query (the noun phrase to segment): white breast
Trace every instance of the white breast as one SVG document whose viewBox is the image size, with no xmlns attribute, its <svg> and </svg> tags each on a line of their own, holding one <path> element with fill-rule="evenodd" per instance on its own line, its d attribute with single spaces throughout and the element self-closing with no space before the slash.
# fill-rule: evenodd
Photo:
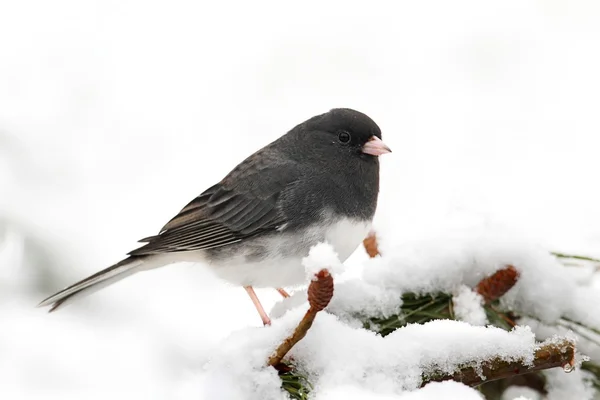
<svg viewBox="0 0 600 400">
<path fill-rule="evenodd" d="M 344 262 L 356 249 L 366 237 L 371 227 L 371 221 L 359 221 L 347 219 L 343 219 L 327 228 L 325 234 L 325 241 L 332 245 L 338 254 L 340 261 Z"/>
<path fill-rule="evenodd" d="M 325 226 L 313 226 L 293 235 L 286 232 L 264 239 L 255 239 L 268 249 L 266 257 L 260 261 L 249 262 L 245 254 L 240 254 L 222 262 L 211 264 L 212 270 L 221 278 L 237 285 L 260 287 L 286 287 L 300 285 L 306 283 L 307 279 L 302 263 L 302 259 L 307 256 L 311 247 L 320 242 L 326 241 L 333 247 L 338 254 L 340 261 L 344 262 L 356 249 L 367 235 L 371 226 L 371 221 L 359 221 L 345 218 Z M 292 254 L 288 251 L 293 248 Z"/>
</svg>

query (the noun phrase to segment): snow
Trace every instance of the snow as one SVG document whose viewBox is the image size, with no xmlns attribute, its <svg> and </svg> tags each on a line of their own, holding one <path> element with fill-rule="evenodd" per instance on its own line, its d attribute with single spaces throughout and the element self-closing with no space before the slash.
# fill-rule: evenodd
<svg viewBox="0 0 600 400">
<path fill-rule="evenodd" d="M 538 398 L 536 397 L 532 398 L 530 397 L 520 396 L 513 399 L 516 400 L 533 400 Z"/>
<path fill-rule="evenodd" d="M 464 321 L 476 326 L 484 326 L 488 323 L 483 304 L 484 302 L 483 297 L 470 288 L 462 284 L 454 294 L 452 299 L 453 303 L 453 309 L 457 319 Z"/>
<path fill-rule="evenodd" d="M 343 269 L 343 266 L 339 259 L 338 255 L 330 244 L 326 242 L 322 242 L 312 246 L 309 251 L 309 255 L 302 260 L 302 264 L 305 268 L 307 277 L 307 281 L 314 280 L 316 279 L 316 275 L 322 270 L 326 270 L 334 277 L 340 273 Z"/>
<path fill-rule="evenodd" d="M 382 249 L 388 257 L 371 259 L 364 267 L 364 281 L 401 292 L 432 293 L 438 291 L 451 293 L 464 284 L 472 288 L 482 279 L 509 265 L 514 266 L 521 274 L 515 286 L 503 296 L 503 303 L 525 315 L 532 315 L 546 322 L 555 322 L 563 316 L 568 316 L 596 328 L 600 328 L 600 319 L 598 315 L 580 304 L 597 304 L 600 300 L 600 293 L 579 282 L 571 273 L 571 268 L 562 264 L 544 248 L 517 233 L 488 226 L 482 226 L 477 228 L 440 231 L 426 240 L 399 241 L 392 248 L 388 239 L 388 248 Z"/>
<path fill-rule="evenodd" d="M 600 278 L 595 266 L 565 268 L 548 254 L 549 250 L 600 256 L 600 195 L 596 182 L 600 123 L 597 117 L 597 95 L 600 91 L 600 56 L 598 52 L 600 7 L 594 2 L 446 1 L 361 4 L 346 1 L 308 2 L 293 8 L 278 2 L 96 2 L 27 0 L 0 4 L 0 372 L 0 399 L 164 399 L 247 398 L 246 393 L 281 399 L 277 378 L 261 362 L 306 311 L 306 297 L 301 288 L 283 302 L 274 290 L 256 290 L 267 310 L 273 305 L 274 326 L 264 329 L 244 291 L 221 282 L 202 266 L 181 265 L 141 273 L 51 316 L 33 306 L 52 292 L 114 263 L 136 246 L 135 240 L 152 234 L 192 198 L 223 177 L 237 162 L 305 118 L 333 107 L 350 106 L 375 118 L 394 153 L 381 158 L 381 194 L 375 222 L 383 257 L 369 261 L 360 249 L 345 264 L 346 272 L 336 277 L 335 297 L 294 354 L 313 374 L 318 398 L 432 399 L 480 397 L 475 390 L 450 381 L 409 392 L 417 371 L 438 360 L 448 369 L 464 354 L 447 354 L 452 345 L 461 352 L 467 340 L 458 340 L 458 331 L 484 348 L 493 338 L 507 342 L 506 354 L 516 354 L 531 344 L 532 336 L 525 328 L 510 334 L 448 321 L 421 327 L 409 327 L 384 339 L 360 329 L 360 314 L 384 317 L 399 313 L 401 291 L 457 290 L 469 301 L 468 287 L 509 262 L 523 272 L 517 285 L 503 298 L 503 304 L 533 317 L 522 321 L 541 339 L 574 330 L 561 316 L 599 328 Z M 552 398 L 587 398 L 591 392 L 579 370 L 568 374 L 552 370 Z M 349 381 L 340 366 L 358 375 L 358 362 L 364 362 L 373 381 Z M 578 348 L 596 360 L 600 357 L 599 347 L 578 333 Z M 393 378 L 377 364 L 409 368 Z M 476 302 L 466 301 L 463 308 L 471 324 Z M 386 346 L 403 354 L 383 357 Z"/>
<path fill-rule="evenodd" d="M 320 395 L 324 399 L 338 400 L 355 399 L 364 399 L 366 398 L 376 400 L 423 400 L 440 398 L 450 400 L 482 400 L 481 394 L 475 390 L 459 383 L 451 381 L 444 382 L 434 382 L 427 385 L 421 390 L 398 395 L 382 394 L 367 390 L 360 386 L 354 385 L 340 386 L 324 392 Z"/>
<path fill-rule="evenodd" d="M 475 325 L 485 325 L 486 317 L 481 305 L 481 297 L 472 291 L 479 281 L 508 265 L 514 266 L 520 273 L 516 285 L 503 296 L 502 303 L 522 315 L 535 317 L 545 323 L 554 325 L 565 316 L 596 329 L 600 329 L 600 320 L 597 313 L 586 305 L 600 303 L 600 293 L 571 273 L 572 267 L 566 267 L 545 249 L 512 232 L 487 226 L 468 229 L 457 229 L 434 233 L 429 239 L 396 242 L 392 247 L 392 239 L 386 239 L 387 245 L 382 250 L 385 256 L 365 260 L 356 268 L 362 271 L 358 279 L 350 279 L 336 284 L 334 296 L 328 310 L 349 321 L 356 315 L 379 317 L 386 317 L 397 314 L 401 305 L 401 294 L 411 292 L 421 294 L 441 292 L 459 294 L 454 299 L 455 311 L 459 317 Z M 273 316 L 282 315 L 286 309 L 302 303 L 292 298 L 274 306 Z M 298 291 L 292 297 L 307 297 L 304 291 Z"/>
<path fill-rule="evenodd" d="M 521 386 L 510 386 L 503 394 L 501 400 L 542 400 L 542 394 L 530 388 Z"/>
<path fill-rule="evenodd" d="M 437 232 L 431 239 L 391 245 L 392 240 L 387 239 L 388 247 L 383 249 L 384 257 L 362 260 L 359 264 L 363 275 L 337 283 L 332 301 L 326 310 L 338 317 L 344 329 L 338 333 L 333 325 L 321 331 L 323 335 L 335 335 L 335 341 L 313 349 L 309 355 L 294 352 L 296 358 L 317 371 L 312 373 L 319 382 L 326 381 L 334 387 L 349 384 L 343 379 L 359 380 L 362 375 L 374 380 L 365 371 L 377 370 L 377 364 L 387 371 L 416 370 L 419 374 L 404 376 L 395 372 L 390 376 L 379 370 L 375 387 L 387 387 L 392 394 L 400 394 L 404 390 L 415 389 L 414 380 L 432 364 L 449 373 L 460 363 L 454 357 L 470 357 L 474 360 L 491 357 L 495 354 L 526 354 L 532 347 L 503 349 L 499 343 L 509 344 L 507 338 L 485 341 L 480 348 L 477 342 L 498 329 L 482 327 L 487 323 L 482 298 L 472 289 L 480 280 L 511 264 L 520 272 L 518 283 L 504 295 L 503 302 L 519 314 L 535 316 L 540 322 L 525 319 L 522 323 L 533 327 L 539 338 L 554 340 L 557 333 L 579 342 L 579 338 L 563 325 L 556 325 L 563 316 L 579 316 L 579 320 L 597 328 L 589 310 L 589 304 L 596 304 L 597 293 L 586 287 L 586 283 L 570 272 L 571 267 L 565 267 L 545 250 L 514 233 L 487 227 Z M 400 313 L 402 292 L 435 293 L 439 291 L 454 293 L 454 313 L 469 325 L 451 321 L 437 321 L 421 326 L 410 325 L 391 334 L 386 339 L 364 332 L 361 328 L 365 317 L 387 317 Z M 290 309 L 301 313 L 306 310 L 306 292 L 300 289 L 291 297 L 276 304 L 271 313 L 274 318 L 288 318 Z M 556 393 L 566 390 L 576 390 L 586 399 L 591 390 L 577 373 L 557 381 Z M 408 358 L 416 348 L 420 365 L 396 364 L 388 359 L 390 354 L 402 354 Z M 532 346 L 534 334 L 526 327 L 518 327 L 512 333 L 522 340 L 517 344 Z M 336 375 L 335 365 L 350 365 L 353 360 L 361 366 L 354 376 L 347 366 L 342 377 Z M 597 346 L 583 338 L 581 348 L 585 352 L 588 348 L 597 354 Z M 381 358 L 376 355 L 378 339 L 384 341 L 386 347 Z M 551 288 L 563 288 L 576 296 L 562 296 Z M 361 346 L 368 347 L 369 357 L 361 358 Z M 309 346 L 312 336 L 308 336 L 298 347 Z M 320 325 L 316 323 L 311 332 L 320 332 Z M 457 336 L 456 344 L 451 341 L 454 329 Z M 342 347 L 338 353 L 331 354 L 341 342 Z M 345 360 L 344 353 L 349 348 L 353 349 Z M 351 338 L 355 333 L 361 337 L 354 342 Z M 368 381 L 360 386 L 369 388 Z M 398 348 L 393 347 L 399 337 Z M 564 387 L 559 384 L 563 381 L 568 382 Z M 457 351 L 452 356 L 448 351 Z M 430 336 L 440 334 L 436 339 Z"/>
<path fill-rule="evenodd" d="M 544 371 L 544 375 L 548 381 L 548 393 L 546 397 L 547 400 L 561 400 L 569 398 L 585 400 L 592 400 L 598 397 L 597 396 L 596 392 L 593 388 L 591 382 L 588 377 L 588 372 L 580 370 L 575 370 L 567 374 L 560 370 L 552 370 Z"/>
<path fill-rule="evenodd" d="M 345 281 L 336 285 L 333 298 L 327 309 L 347 322 L 351 322 L 354 316 L 362 314 L 380 318 L 385 318 L 399 313 L 402 302 L 397 291 L 378 287 L 363 281 L 354 279 Z M 295 296 L 301 296 L 303 292 L 298 292 Z"/>
<path fill-rule="evenodd" d="M 355 385 L 379 395 L 401 395 L 420 386 L 421 376 L 433 373 L 451 373 L 460 365 L 478 365 L 483 361 L 498 356 L 505 360 L 521 360 L 526 364 L 531 362 L 536 345 L 533 333 L 526 327 L 520 327 L 511 332 L 496 328 L 475 327 L 463 322 L 446 320 L 434 321 L 421 326 L 411 325 L 396 331 L 384 338 L 366 330 L 349 326 L 332 315 L 320 313 L 305 338 L 292 349 L 290 355 L 310 378 L 315 387 L 314 398 L 328 398 L 326 394 L 340 387 Z M 279 390 L 279 381 L 273 370 L 264 366 L 264 362 L 273 350 L 292 330 L 306 311 L 304 307 L 286 313 L 283 317 L 273 321 L 272 327 L 265 329 L 252 328 L 237 332 L 224 341 L 211 357 L 211 362 L 207 365 L 206 397 L 220 390 L 225 399 L 243 395 L 250 399 L 276 398 Z"/>
</svg>

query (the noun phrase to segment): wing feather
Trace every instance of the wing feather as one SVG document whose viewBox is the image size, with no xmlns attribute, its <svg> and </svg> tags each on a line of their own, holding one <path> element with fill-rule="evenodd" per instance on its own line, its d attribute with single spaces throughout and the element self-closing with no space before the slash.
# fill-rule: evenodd
<svg viewBox="0 0 600 400">
<path fill-rule="evenodd" d="M 281 192 L 300 178 L 299 169 L 293 164 L 270 165 L 263 160 L 253 167 L 251 157 L 241 164 L 245 176 L 240 176 L 240 167 L 235 168 L 224 180 L 208 189 L 189 203 L 172 219 L 162 228 L 158 235 L 143 239 L 147 244 L 129 253 L 133 256 L 185 251 L 204 250 L 233 244 L 263 232 L 276 229 L 286 223 L 286 218 L 278 204 Z"/>
</svg>

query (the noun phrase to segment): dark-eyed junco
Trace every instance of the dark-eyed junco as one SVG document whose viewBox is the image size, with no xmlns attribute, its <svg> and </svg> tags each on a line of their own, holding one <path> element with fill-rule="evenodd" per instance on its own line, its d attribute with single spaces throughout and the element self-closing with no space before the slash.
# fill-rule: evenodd
<svg viewBox="0 0 600 400">
<path fill-rule="evenodd" d="M 325 241 L 332 245 L 343 263 L 367 235 L 376 207 L 379 188 L 379 167 L 378 156 L 391 151 L 382 141 L 380 129 L 374 121 L 363 113 L 349 109 L 334 109 L 303 122 L 281 137 L 253 154 L 237 166 L 220 182 L 206 190 L 188 204 L 155 235 L 141 240 L 145 245 L 129 253 L 129 257 L 45 299 L 39 306 L 52 305 L 51 312 L 81 295 L 89 294 L 137 272 L 183 261 L 206 263 L 220 277 L 247 290 L 265 325 L 270 322 L 252 287 L 275 287 L 284 296 L 288 295 L 281 287 L 301 284 L 306 279 L 302 261 L 313 245 Z"/>
</svg>

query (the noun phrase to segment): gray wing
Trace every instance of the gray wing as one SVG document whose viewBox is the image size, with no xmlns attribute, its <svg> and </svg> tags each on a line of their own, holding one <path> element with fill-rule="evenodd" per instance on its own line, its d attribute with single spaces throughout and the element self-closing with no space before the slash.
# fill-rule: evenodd
<svg viewBox="0 0 600 400">
<path fill-rule="evenodd" d="M 229 245 L 264 232 L 276 230 L 286 223 L 286 218 L 278 204 L 281 193 L 294 184 L 299 178 L 300 168 L 292 163 L 281 163 L 264 156 L 257 158 L 258 152 L 240 164 L 224 179 L 201 194 L 188 204 L 172 219 L 163 227 L 158 235 L 140 240 L 148 244 L 129 253 L 130 255 L 137 256 L 172 252 L 201 250 Z"/>
</svg>

